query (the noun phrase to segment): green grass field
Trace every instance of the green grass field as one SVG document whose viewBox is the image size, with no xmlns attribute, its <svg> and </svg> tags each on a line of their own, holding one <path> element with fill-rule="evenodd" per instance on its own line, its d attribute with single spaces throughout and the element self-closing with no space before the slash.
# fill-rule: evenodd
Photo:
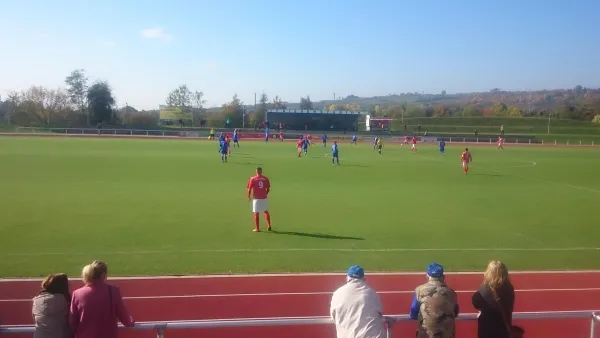
<svg viewBox="0 0 600 338">
<path fill-rule="evenodd" d="M 367 143 L 358 146 L 340 145 L 341 167 L 332 167 L 329 147 L 312 146 L 307 157 L 297 158 L 293 143 L 242 142 L 242 148 L 233 150 L 229 163 L 221 164 L 216 143 L 195 141 L 41 138 L 0 137 L 0 276 L 34 276 L 59 271 L 75 274 L 93 258 L 108 261 L 112 274 L 127 275 L 311 271 L 340 271 L 357 262 L 370 270 L 420 270 L 433 259 L 443 263 L 448 270 L 481 270 L 491 258 L 501 258 L 513 269 L 600 269 L 600 217 L 596 208 L 600 205 L 600 150 L 585 148 L 508 147 L 503 153 L 492 147 L 472 147 L 474 160 L 469 177 L 462 174 L 458 157 L 464 146 L 448 144 L 446 155 L 441 157 L 436 147 L 421 147 L 418 153 L 410 153 L 407 147 L 387 144 L 381 157 Z M 275 233 L 253 233 L 250 205 L 246 198 L 245 184 L 259 164 L 273 183 L 270 204 Z"/>
</svg>

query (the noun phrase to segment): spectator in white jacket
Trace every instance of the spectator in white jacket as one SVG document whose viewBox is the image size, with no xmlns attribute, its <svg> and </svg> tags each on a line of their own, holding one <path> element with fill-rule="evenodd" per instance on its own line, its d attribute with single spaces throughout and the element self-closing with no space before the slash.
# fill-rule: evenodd
<svg viewBox="0 0 600 338">
<path fill-rule="evenodd" d="M 384 325 L 382 304 L 379 295 L 364 281 L 364 270 L 360 266 L 354 265 L 348 270 L 347 277 L 347 283 L 335 291 L 332 297 L 331 303 L 330 314 L 336 326 L 337 338 L 384 338 L 386 334 Z"/>
</svg>

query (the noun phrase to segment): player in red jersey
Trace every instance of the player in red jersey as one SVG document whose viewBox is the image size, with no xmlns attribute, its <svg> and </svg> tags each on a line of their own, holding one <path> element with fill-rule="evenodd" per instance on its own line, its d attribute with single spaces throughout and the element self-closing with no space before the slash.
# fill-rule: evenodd
<svg viewBox="0 0 600 338">
<path fill-rule="evenodd" d="M 465 150 L 461 155 L 461 160 L 463 168 L 464 174 L 467 175 L 469 170 L 469 165 L 472 161 L 472 156 L 467 147 Z"/>
<path fill-rule="evenodd" d="M 284 138 L 284 136 L 283 132 L 280 131 L 279 134 L 280 141 L 283 142 Z"/>
<path fill-rule="evenodd" d="M 308 142 L 311 147 L 313 145 L 312 140 L 312 138 L 310 134 L 308 134 L 307 137 Z"/>
<path fill-rule="evenodd" d="M 503 146 L 504 140 L 500 135 L 498 138 L 498 149 L 497 147 L 498 151 L 500 149 L 504 150 Z"/>
<path fill-rule="evenodd" d="M 259 225 L 259 213 L 263 211 L 267 226 L 267 230 L 271 232 L 271 224 L 270 215 L 268 209 L 268 202 L 267 198 L 270 191 L 270 182 L 268 178 L 262 174 L 262 168 L 258 167 L 256 170 L 256 175 L 249 179 L 247 187 L 247 196 L 249 201 L 252 194 L 252 209 L 254 216 L 255 227 L 254 232 L 260 232 Z"/>
<path fill-rule="evenodd" d="M 408 135 L 405 135 L 403 144 L 402 145 L 406 144 L 407 146 L 409 142 L 409 138 Z"/>
<path fill-rule="evenodd" d="M 298 157 L 301 157 L 302 150 L 304 142 L 304 138 L 301 136 L 299 140 L 297 142 Z"/>
<path fill-rule="evenodd" d="M 230 155 L 230 151 L 231 147 L 230 146 L 231 138 L 229 136 L 225 136 L 225 142 L 226 142 L 228 147 L 227 154 L 229 157 Z"/>
<path fill-rule="evenodd" d="M 410 142 L 412 146 L 411 147 L 411 152 L 413 151 L 417 151 L 416 146 L 417 141 L 415 136 L 414 135 Z"/>
</svg>

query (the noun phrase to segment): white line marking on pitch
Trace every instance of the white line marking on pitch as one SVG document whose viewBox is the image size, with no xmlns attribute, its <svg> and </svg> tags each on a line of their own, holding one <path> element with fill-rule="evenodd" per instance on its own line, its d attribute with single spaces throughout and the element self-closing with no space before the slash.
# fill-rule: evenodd
<svg viewBox="0 0 600 338">
<path fill-rule="evenodd" d="M 340 271 L 338 272 L 319 272 L 305 273 L 283 272 L 279 273 L 233 274 L 188 275 L 172 275 L 150 276 L 111 276 L 109 280 L 113 281 L 148 280 L 191 279 L 210 279 L 233 278 L 279 278 L 302 277 L 338 277 L 346 275 L 346 271 Z M 559 275 L 585 275 L 600 274 L 600 270 L 534 270 L 512 271 L 509 274 L 516 275 L 550 275 L 554 274 Z M 393 277 L 412 276 L 423 276 L 424 272 L 407 271 L 405 272 L 369 272 L 368 275 L 373 276 Z M 21 282 L 40 282 L 44 278 L 25 277 L 21 278 L 0 278 L 0 283 Z M 454 275 L 458 276 L 467 275 L 482 275 L 484 271 L 447 271 L 445 275 Z"/>
<path fill-rule="evenodd" d="M 510 168 L 514 168 L 531 167 L 535 166 L 538 164 L 534 161 L 531 161 L 530 164 L 522 165 L 513 166 L 509 166 Z"/>
<path fill-rule="evenodd" d="M 380 248 L 300 248 L 252 248 L 230 249 L 199 249 L 177 250 L 164 250 L 130 251 L 100 252 L 92 253 L 46 252 L 35 253 L 35 252 L 0 254 L 0 256 L 14 257 L 21 256 L 63 256 L 83 255 L 87 256 L 94 255 L 135 255 L 158 254 L 206 253 L 236 253 L 277 252 L 469 252 L 492 251 L 538 252 L 557 252 L 580 251 L 600 251 L 600 247 L 567 247 L 563 248 Z"/>
<path fill-rule="evenodd" d="M 300 296 L 323 295 L 332 295 L 334 292 L 278 292 L 274 293 L 246 293 L 238 294 L 234 293 L 230 294 L 207 294 L 185 295 L 157 296 L 137 296 L 123 297 L 123 299 L 130 300 L 143 300 L 166 299 L 184 299 L 207 298 L 247 297 L 280 296 Z M 600 288 L 560 288 L 558 289 L 525 289 L 515 290 L 515 292 L 581 292 L 600 291 Z M 377 294 L 412 294 L 415 290 L 407 290 L 405 291 L 378 291 Z M 30 302 L 32 299 L 0 299 L 0 302 Z M 456 293 L 472 293 L 476 290 L 457 290 Z"/>
</svg>

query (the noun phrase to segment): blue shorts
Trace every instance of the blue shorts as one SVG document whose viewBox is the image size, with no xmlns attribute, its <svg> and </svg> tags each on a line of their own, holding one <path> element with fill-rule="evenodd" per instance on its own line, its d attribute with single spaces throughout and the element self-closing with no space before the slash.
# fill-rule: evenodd
<svg viewBox="0 0 600 338">
<path fill-rule="evenodd" d="M 221 154 L 226 155 L 227 155 L 227 150 L 221 150 Z"/>
<path fill-rule="evenodd" d="M 440 148 L 440 152 L 444 152 L 445 150 L 445 148 Z"/>
<path fill-rule="evenodd" d="M 332 153 L 332 157 L 336 158 L 337 156 L 338 158 L 338 154 L 339 153 L 336 152 Z"/>
</svg>

